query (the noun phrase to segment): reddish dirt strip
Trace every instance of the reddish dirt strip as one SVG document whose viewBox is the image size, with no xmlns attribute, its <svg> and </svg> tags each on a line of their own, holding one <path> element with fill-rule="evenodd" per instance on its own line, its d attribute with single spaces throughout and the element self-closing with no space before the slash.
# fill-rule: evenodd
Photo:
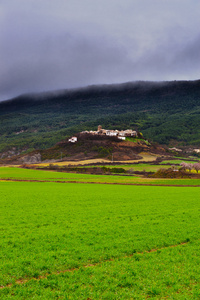
<svg viewBox="0 0 200 300">
<path fill-rule="evenodd" d="M 0 182 L 34 182 L 53 183 L 73 183 L 78 184 L 76 183 L 85 184 L 96 184 L 115 185 L 124 185 L 143 186 L 154 186 L 179 187 L 200 187 L 200 183 L 199 185 L 184 185 L 172 184 L 146 183 L 131 183 L 109 182 L 92 182 L 86 181 L 88 182 L 80 181 L 73 181 L 67 180 L 69 181 L 64 181 L 42 180 L 38 180 L 32 179 L 34 180 L 18 179 L 10 179 L 12 178 L 5 179 L 7 178 L 1 179 L 0 177 Z"/>
<path fill-rule="evenodd" d="M 33 280 L 39 281 L 39 280 L 48 278 L 48 276 L 53 275 L 57 275 L 69 272 L 72 272 L 77 271 L 81 268 L 85 268 L 94 267 L 98 265 L 101 265 L 102 263 L 115 261 L 115 260 L 124 258 L 128 258 L 132 257 L 137 254 L 143 255 L 143 254 L 155 252 L 165 249 L 170 248 L 172 248 L 184 245 L 190 243 L 188 242 L 181 242 L 181 243 L 164 247 L 153 249 L 146 251 L 141 252 L 137 252 L 133 254 L 118 258 L 113 258 L 99 262 L 91 264 L 84 265 L 77 268 L 73 268 L 60 271 L 53 272 L 51 273 L 47 273 L 43 275 L 26 279 L 20 279 L 16 280 L 14 284 L 12 283 L 4 286 L 0 286 L 0 289 L 9 288 L 10 288 L 15 284 L 21 285 Z"/>
</svg>

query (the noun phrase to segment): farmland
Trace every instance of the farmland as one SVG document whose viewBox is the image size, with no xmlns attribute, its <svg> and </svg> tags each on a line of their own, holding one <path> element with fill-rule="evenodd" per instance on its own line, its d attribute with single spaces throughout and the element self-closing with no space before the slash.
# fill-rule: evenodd
<svg viewBox="0 0 200 300">
<path fill-rule="evenodd" d="M 135 176 L 98 175 L 65 173 L 4 167 L 0 171 L 1 187 L 0 191 L 1 219 L 0 223 L 1 237 L 1 250 L 0 295 L 1 299 L 196 299 L 200 297 L 198 285 L 200 280 L 199 271 L 200 260 L 199 247 L 200 188 L 191 185 L 198 185 L 199 179 L 146 179 Z M 119 183 L 143 184 L 156 185 L 152 186 L 120 185 Z M 160 186 L 168 183 L 180 186 Z M 72 181 L 77 183 L 68 183 Z"/>
<path fill-rule="evenodd" d="M 184 185 L 189 186 L 200 186 L 200 182 L 199 179 L 168 179 L 146 178 L 142 178 L 138 176 L 103 175 L 83 174 L 70 173 L 58 172 L 46 171 L 40 170 L 24 169 L 13 167 L 0 167 L 0 180 L 27 181 L 36 181 L 59 182 L 68 183 L 72 182 L 77 183 L 91 183 L 114 184 L 130 184 L 137 185 L 135 184 L 146 185 L 176 185 L 180 186 Z"/>
</svg>

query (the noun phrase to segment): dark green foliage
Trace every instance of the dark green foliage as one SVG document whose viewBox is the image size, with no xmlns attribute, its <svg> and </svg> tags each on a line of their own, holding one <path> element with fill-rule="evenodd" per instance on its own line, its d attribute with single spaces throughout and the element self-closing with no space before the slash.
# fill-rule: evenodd
<svg viewBox="0 0 200 300">
<path fill-rule="evenodd" d="M 99 153 L 99 157 L 105 157 L 110 154 L 112 153 L 112 148 L 110 147 L 111 148 L 106 148 L 102 146 L 97 147 L 99 146 L 95 146 L 91 149 L 98 152 Z"/>
<path fill-rule="evenodd" d="M 46 149 L 68 136 L 84 130 L 95 130 L 100 123 L 104 128 L 115 129 L 123 129 L 132 128 L 138 130 L 143 133 L 145 139 L 149 139 L 162 144 L 168 144 L 175 139 L 182 144 L 187 144 L 200 145 L 200 81 L 182 82 L 177 81 L 160 83 L 146 82 L 129 83 L 120 85 L 93 87 L 77 90 L 64 92 L 56 95 L 51 93 L 47 94 L 22 96 L 12 100 L 0 103 L 0 151 L 7 150 L 15 146 L 16 150 L 41 149 Z"/>
<path fill-rule="evenodd" d="M 55 170 L 61 172 L 74 172 L 79 173 L 98 174 L 105 174 L 103 173 L 112 174 L 112 173 L 115 174 L 126 173 L 126 171 L 124 168 L 118 167 L 105 167 L 107 166 L 99 167 L 80 167 L 60 166 L 49 164 L 49 166 L 47 167 L 43 167 L 42 169 L 45 170 Z M 23 166 L 24 169 L 27 166 Z M 41 167 L 39 169 L 41 170 Z"/>
<path fill-rule="evenodd" d="M 105 172 L 116 173 L 126 173 L 126 170 L 123 168 L 117 167 L 119 168 L 113 167 L 115 168 L 104 167 L 106 166 L 102 167 L 102 168 Z"/>
</svg>

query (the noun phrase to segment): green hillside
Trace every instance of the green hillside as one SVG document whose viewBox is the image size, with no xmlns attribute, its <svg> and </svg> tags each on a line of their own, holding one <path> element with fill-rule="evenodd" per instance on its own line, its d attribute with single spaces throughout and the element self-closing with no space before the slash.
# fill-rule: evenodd
<svg viewBox="0 0 200 300">
<path fill-rule="evenodd" d="M 142 132 L 146 138 L 162 144 L 173 144 L 173 140 L 183 145 L 185 144 L 200 145 L 200 80 L 194 81 L 152 82 L 142 82 L 128 83 L 117 85 L 93 86 L 76 90 L 69 90 L 60 92 L 37 94 L 39 95 L 24 95 L 11 100 L 0 103 L 0 152 L 2 152 L 15 147 L 15 151 L 35 149 L 39 148 L 44 149 L 54 145 L 57 142 L 75 133 L 83 130 L 96 129 L 97 125 L 101 124 L 103 128 L 118 129 L 135 128 Z"/>
</svg>

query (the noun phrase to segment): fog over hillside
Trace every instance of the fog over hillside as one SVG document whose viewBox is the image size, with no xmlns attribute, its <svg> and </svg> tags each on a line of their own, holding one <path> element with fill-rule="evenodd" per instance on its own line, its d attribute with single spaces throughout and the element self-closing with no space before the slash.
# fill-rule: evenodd
<svg viewBox="0 0 200 300">
<path fill-rule="evenodd" d="M 161 94 L 163 88 L 167 88 L 174 89 L 174 93 L 175 92 L 188 86 L 192 86 L 193 84 L 196 88 L 200 82 L 200 80 L 188 81 L 180 81 L 174 80 L 176 81 L 140 81 L 128 82 L 117 84 L 112 84 L 92 85 L 76 88 L 57 90 L 53 91 L 49 91 L 38 93 L 30 93 L 19 95 L 18 96 L 1 102 L 0 106 L 16 104 L 29 103 L 36 101 L 55 100 L 59 98 L 65 98 L 69 100 L 72 97 L 76 98 L 81 95 L 85 96 L 88 95 L 92 96 L 98 94 L 109 95 L 116 92 L 121 92 L 130 93 L 134 95 L 135 92 L 143 93 L 147 92 L 151 90 L 161 90 Z"/>
</svg>

